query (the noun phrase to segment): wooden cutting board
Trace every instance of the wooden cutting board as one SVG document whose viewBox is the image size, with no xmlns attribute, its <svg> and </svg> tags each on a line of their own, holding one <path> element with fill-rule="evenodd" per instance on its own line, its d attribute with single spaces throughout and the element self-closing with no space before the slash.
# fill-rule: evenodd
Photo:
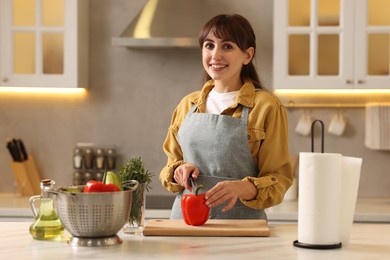
<svg viewBox="0 0 390 260">
<path fill-rule="evenodd" d="M 270 235 L 270 231 L 266 220 L 236 220 L 214 219 L 209 219 L 205 224 L 198 226 L 194 226 L 188 225 L 182 220 L 154 219 L 156 220 L 149 220 L 145 226 L 143 231 L 143 235 L 148 236 L 217 236 L 246 236 L 251 237 L 255 236 L 257 237 L 264 236 L 266 237 Z"/>
</svg>

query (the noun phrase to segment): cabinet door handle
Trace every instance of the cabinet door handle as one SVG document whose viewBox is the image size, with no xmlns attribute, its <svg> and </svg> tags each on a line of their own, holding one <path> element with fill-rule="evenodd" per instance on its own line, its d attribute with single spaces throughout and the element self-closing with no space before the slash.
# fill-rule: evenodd
<svg viewBox="0 0 390 260">
<path fill-rule="evenodd" d="M 354 81 L 352 80 L 346 80 L 346 84 L 353 84 Z"/>
<path fill-rule="evenodd" d="M 358 84 L 365 84 L 366 83 L 365 80 L 358 80 Z"/>
<path fill-rule="evenodd" d="M 3 77 L 3 82 L 6 82 L 4 83 L 8 82 L 8 78 L 6 76 L 4 79 Z"/>
</svg>

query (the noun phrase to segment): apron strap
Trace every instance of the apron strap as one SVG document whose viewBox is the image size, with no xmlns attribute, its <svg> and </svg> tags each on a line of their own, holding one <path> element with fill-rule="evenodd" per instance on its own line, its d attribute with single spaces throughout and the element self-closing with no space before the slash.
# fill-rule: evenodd
<svg viewBox="0 0 390 260">
<path fill-rule="evenodd" d="M 189 112 L 187 113 L 190 114 L 194 113 L 197 108 L 197 106 L 195 103 L 191 108 Z"/>
<path fill-rule="evenodd" d="M 248 122 L 248 120 L 249 108 L 245 106 L 243 106 L 241 116 L 241 124 L 247 126 Z"/>
</svg>

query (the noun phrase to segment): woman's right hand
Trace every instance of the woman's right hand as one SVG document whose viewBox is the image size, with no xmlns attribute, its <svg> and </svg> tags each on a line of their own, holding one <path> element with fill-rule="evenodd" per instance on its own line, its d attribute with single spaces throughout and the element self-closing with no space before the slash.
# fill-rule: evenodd
<svg viewBox="0 0 390 260">
<path fill-rule="evenodd" d="M 181 185 L 186 189 L 191 192 L 192 192 L 192 188 L 190 185 L 188 180 L 191 175 L 194 180 L 198 178 L 199 172 L 199 170 L 197 166 L 191 163 L 186 163 L 184 164 L 179 166 L 175 169 L 173 178 L 176 182 L 177 183 Z"/>
</svg>

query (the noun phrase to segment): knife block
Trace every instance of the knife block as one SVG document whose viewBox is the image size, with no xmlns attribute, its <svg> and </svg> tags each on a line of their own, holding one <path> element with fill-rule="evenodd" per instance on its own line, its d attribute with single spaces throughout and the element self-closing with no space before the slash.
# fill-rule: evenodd
<svg viewBox="0 0 390 260">
<path fill-rule="evenodd" d="M 29 156 L 27 161 L 19 162 L 11 161 L 10 164 L 11 168 L 16 179 L 19 192 L 22 196 L 28 196 L 37 195 L 41 193 L 40 188 L 40 182 L 41 180 L 40 175 L 36 167 L 35 162 L 32 156 Z"/>
</svg>

